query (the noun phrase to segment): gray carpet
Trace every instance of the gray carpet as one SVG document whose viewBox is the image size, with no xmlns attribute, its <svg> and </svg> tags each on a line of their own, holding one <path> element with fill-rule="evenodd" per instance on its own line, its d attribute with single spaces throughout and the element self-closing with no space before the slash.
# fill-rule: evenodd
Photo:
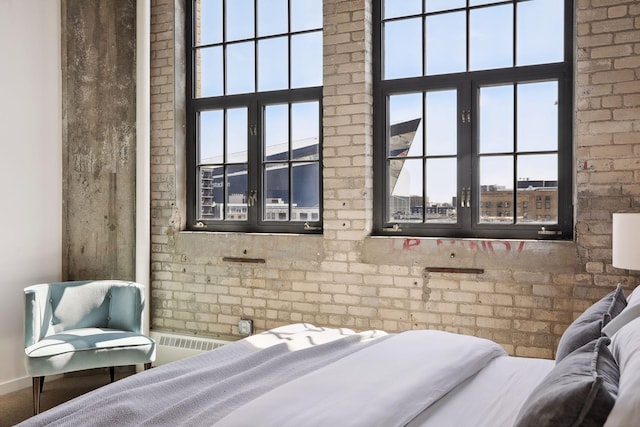
<svg viewBox="0 0 640 427">
<path fill-rule="evenodd" d="M 41 411 L 44 411 L 85 393 L 109 383 L 110 379 L 107 368 L 66 374 L 62 378 L 50 381 L 45 378 L 45 383 L 41 399 Z M 32 402 L 32 389 L 30 387 L 0 396 L 0 427 L 12 426 L 27 419 L 33 415 Z M 116 371 L 116 380 L 135 373 L 134 367 L 118 367 Z"/>
</svg>

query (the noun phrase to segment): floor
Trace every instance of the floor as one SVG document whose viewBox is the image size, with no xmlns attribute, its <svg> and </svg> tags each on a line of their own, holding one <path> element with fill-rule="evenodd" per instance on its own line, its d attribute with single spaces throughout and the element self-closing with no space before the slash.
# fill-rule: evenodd
<svg viewBox="0 0 640 427">
<path fill-rule="evenodd" d="M 50 381 L 46 380 L 41 398 L 41 412 L 109 383 L 109 374 L 107 369 L 101 369 L 68 374 L 59 379 Z M 32 398 L 32 389 L 30 387 L 0 396 L 0 427 L 14 426 L 33 415 Z M 135 372 L 131 367 L 116 368 L 116 381 Z"/>
</svg>

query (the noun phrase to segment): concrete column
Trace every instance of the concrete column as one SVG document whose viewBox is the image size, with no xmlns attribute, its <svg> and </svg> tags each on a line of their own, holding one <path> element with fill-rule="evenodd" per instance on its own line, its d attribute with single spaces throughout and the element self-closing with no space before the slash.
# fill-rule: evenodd
<svg viewBox="0 0 640 427">
<path fill-rule="evenodd" d="M 63 122 L 62 126 L 63 162 L 63 278 L 71 280 L 78 279 L 135 279 L 136 214 L 136 0 L 61 0 L 62 50 L 62 102 Z M 46 206 L 41 212 L 46 216 Z"/>
</svg>

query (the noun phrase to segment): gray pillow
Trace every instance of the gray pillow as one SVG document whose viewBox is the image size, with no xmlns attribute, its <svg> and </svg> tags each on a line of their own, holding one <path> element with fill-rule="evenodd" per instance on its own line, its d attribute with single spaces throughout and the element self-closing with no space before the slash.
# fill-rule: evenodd
<svg viewBox="0 0 640 427">
<path fill-rule="evenodd" d="M 558 345 L 556 356 L 556 363 L 578 348 L 602 336 L 602 329 L 609 321 L 615 317 L 626 307 L 627 303 L 622 287 L 619 283 L 615 290 L 611 292 L 583 312 L 567 329 L 562 336 Z"/>
<path fill-rule="evenodd" d="M 607 346 L 611 340 L 607 337 L 601 337 L 576 350 L 559 362 L 533 391 L 521 408 L 516 420 L 515 427 L 551 427 L 566 426 L 579 427 L 603 426 L 614 405 L 617 394 L 619 378 L 619 367 Z"/>
</svg>

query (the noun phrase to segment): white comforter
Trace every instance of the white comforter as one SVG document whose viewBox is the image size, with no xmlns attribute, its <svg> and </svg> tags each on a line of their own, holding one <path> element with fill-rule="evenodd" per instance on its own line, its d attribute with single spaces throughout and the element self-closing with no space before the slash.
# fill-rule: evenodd
<svg viewBox="0 0 640 427">
<path fill-rule="evenodd" d="M 418 414 L 468 378 L 483 368 L 494 358 L 505 354 L 504 350 L 496 344 L 488 340 L 438 331 L 425 330 L 405 332 L 349 355 L 270 391 L 234 411 L 215 425 L 220 427 L 260 425 L 264 427 L 307 426 L 379 426 L 383 427 L 404 426 Z"/>
<path fill-rule="evenodd" d="M 25 426 L 47 425 L 80 426 L 149 425 L 157 426 L 200 425 L 233 426 L 385 426 L 403 425 L 466 379 L 478 372 L 494 358 L 505 354 L 501 347 L 488 340 L 436 331 L 413 331 L 395 335 L 388 335 L 378 331 L 359 333 L 341 329 L 327 329 L 301 324 L 277 329 L 228 345 L 216 350 L 137 374 L 96 390 L 27 420 Z"/>
</svg>

